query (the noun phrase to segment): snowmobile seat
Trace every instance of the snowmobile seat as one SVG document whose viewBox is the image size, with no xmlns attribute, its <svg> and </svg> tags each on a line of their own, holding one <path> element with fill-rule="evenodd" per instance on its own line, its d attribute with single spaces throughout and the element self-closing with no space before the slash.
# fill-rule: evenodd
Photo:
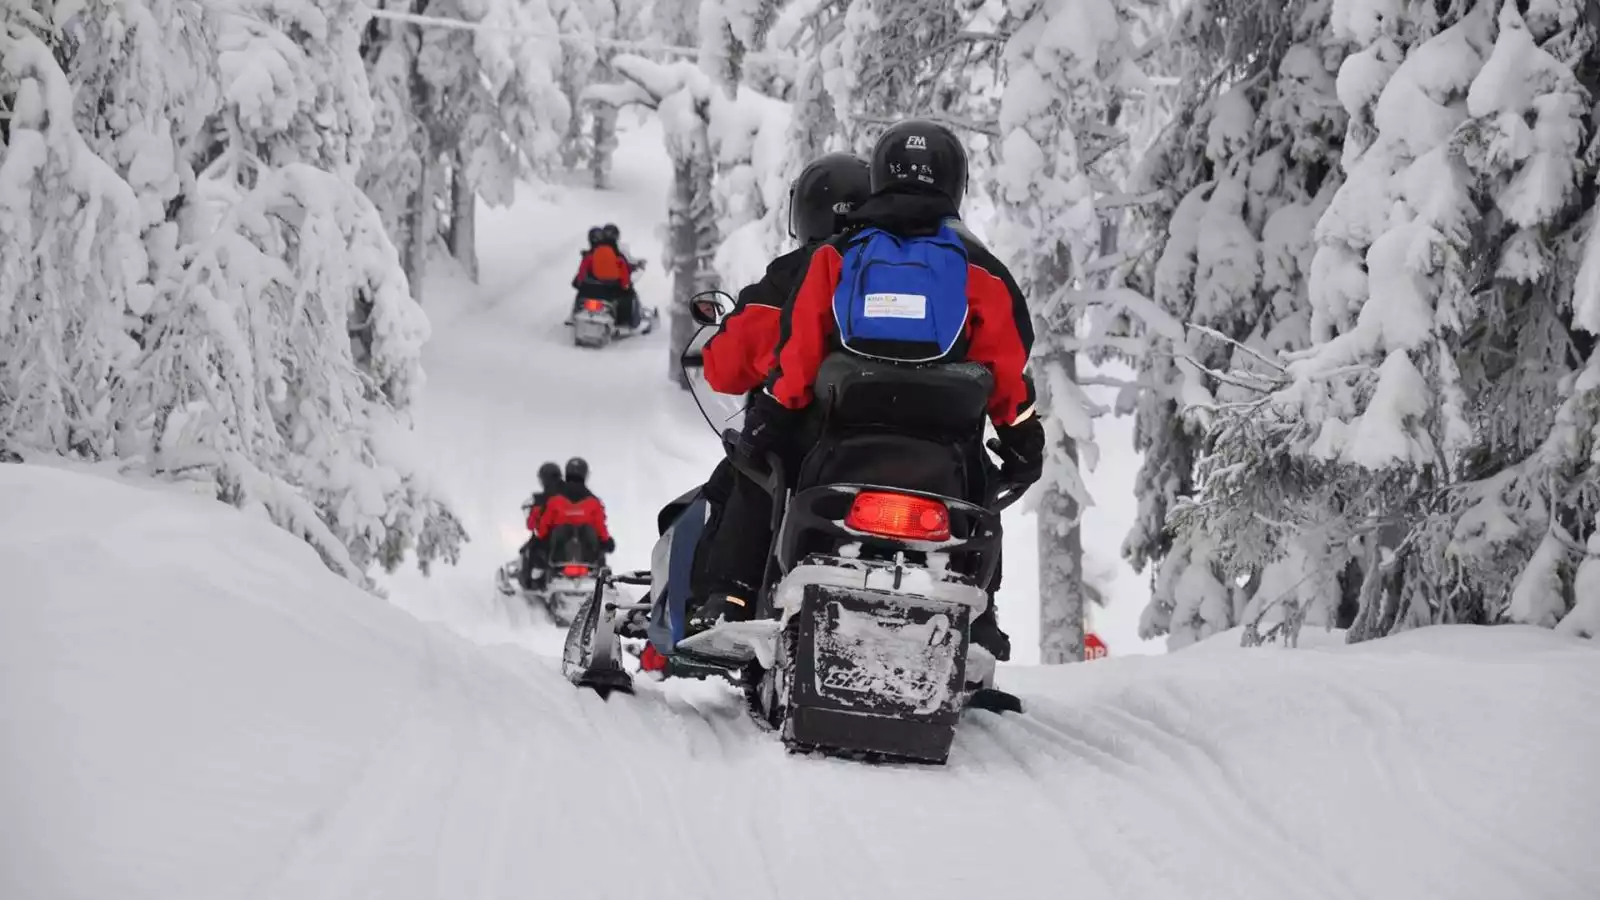
<svg viewBox="0 0 1600 900">
<path fill-rule="evenodd" d="M 567 564 L 597 564 L 602 561 L 603 553 L 598 535 L 590 525 L 559 525 L 552 529 L 547 544 L 549 548 L 549 558 L 551 566 L 559 566 Z"/>
<path fill-rule="evenodd" d="M 994 377 L 984 366 L 970 362 L 918 365 L 875 360 L 838 350 L 825 359 L 818 371 L 814 392 L 821 402 L 829 431 L 865 427 L 887 429 L 906 434 L 937 438 L 981 432 Z"/>
<path fill-rule="evenodd" d="M 795 486 L 797 490 L 829 483 L 862 483 L 920 491 L 969 500 L 981 496 L 984 474 L 975 462 L 982 459 L 981 440 L 992 377 L 986 368 L 974 363 L 911 365 L 877 361 L 838 351 L 826 359 L 820 369 L 815 389 L 820 417 L 812 426 L 818 433 L 813 447 L 801 464 Z"/>
</svg>

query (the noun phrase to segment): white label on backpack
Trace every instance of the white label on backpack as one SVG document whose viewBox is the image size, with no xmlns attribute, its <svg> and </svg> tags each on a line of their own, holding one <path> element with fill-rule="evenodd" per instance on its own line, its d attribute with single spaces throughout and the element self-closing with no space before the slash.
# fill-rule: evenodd
<svg viewBox="0 0 1600 900">
<path fill-rule="evenodd" d="M 869 293 L 864 295 L 864 306 L 863 317 L 870 318 L 926 319 L 927 315 L 927 300 L 926 295 L 893 293 Z"/>
</svg>

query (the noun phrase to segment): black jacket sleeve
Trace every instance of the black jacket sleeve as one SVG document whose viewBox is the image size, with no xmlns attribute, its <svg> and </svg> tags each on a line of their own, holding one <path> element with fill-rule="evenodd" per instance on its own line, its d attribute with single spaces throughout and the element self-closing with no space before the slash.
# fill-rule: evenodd
<svg viewBox="0 0 1600 900">
<path fill-rule="evenodd" d="M 816 248 L 815 244 L 803 246 L 776 258 L 770 263 L 761 279 L 741 289 L 736 300 L 736 310 L 751 304 L 773 307 L 781 310 L 787 305 L 797 289 L 811 255 Z"/>
</svg>

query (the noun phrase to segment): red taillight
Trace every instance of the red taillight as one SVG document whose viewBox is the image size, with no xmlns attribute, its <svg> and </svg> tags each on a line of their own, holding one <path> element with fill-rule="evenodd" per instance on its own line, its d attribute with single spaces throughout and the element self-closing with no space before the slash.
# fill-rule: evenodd
<svg viewBox="0 0 1600 900">
<path fill-rule="evenodd" d="M 947 507 L 941 502 L 925 498 L 885 492 L 862 492 L 855 499 L 845 521 L 846 526 L 855 530 L 881 536 L 920 541 L 944 541 L 950 538 L 950 519 Z"/>
<path fill-rule="evenodd" d="M 585 299 L 584 304 L 585 310 L 592 312 L 600 312 L 605 310 L 605 301 L 596 299 Z"/>
<path fill-rule="evenodd" d="M 589 571 L 589 567 L 582 565 L 567 565 L 562 568 L 562 573 L 565 577 L 574 578 L 586 576 Z"/>
</svg>

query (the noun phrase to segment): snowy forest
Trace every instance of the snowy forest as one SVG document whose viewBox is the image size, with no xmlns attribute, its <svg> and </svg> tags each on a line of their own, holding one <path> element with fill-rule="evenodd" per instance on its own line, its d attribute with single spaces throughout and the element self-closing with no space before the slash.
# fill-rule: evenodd
<svg viewBox="0 0 1600 900">
<path fill-rule="evenodd" d="M 1016 274 L 1035 316 L 1033 375 L 1045 403 L 1050 465 L 1028 501 L 1039 521 L 1042 661 L 1083 658 L 1083 608 L 1097 599 L 1084 574 L 1080 513 L 1095 504 L 1082 475 L 1104 453 L 1141 453 L 1137 521 L 1122 556 L 1151 586 L 1141 630 L 1176 649 L 1236 627 L 1252 642 L 1293 641 L 1301 628 L 1339 625 L 1355 642 L 1431 624 L 1516 622 L 1600 635 L 1600 104 L 1600 0 L 371 0 L 0 0 L 0 456 L 62 456 L 181 483 L 263 516 L 311 544 L 331 569 L 370 589 L 377 570 L 453 563 L 468 534 L 409 450 L 431 271 L 476 277 L 475 211 L 510 203 L 515 185 L 579 177 L 606 188 L 623 110 L 657 116 L 674 171 L 663 263 L 674 297 L 750 283 L 788 245 L 789 182 L 808 160 L 833 149 L 867 153 L 882 126 L 909 115 L 945 122 L 966 140 L 973 172 L 964 217 Z M 1097 444 L 1097 419 L 1134 416 L 1134 448 Z M 666 379 L 693 327 L 683 303 L 673 303 Z"/>
</svg>

